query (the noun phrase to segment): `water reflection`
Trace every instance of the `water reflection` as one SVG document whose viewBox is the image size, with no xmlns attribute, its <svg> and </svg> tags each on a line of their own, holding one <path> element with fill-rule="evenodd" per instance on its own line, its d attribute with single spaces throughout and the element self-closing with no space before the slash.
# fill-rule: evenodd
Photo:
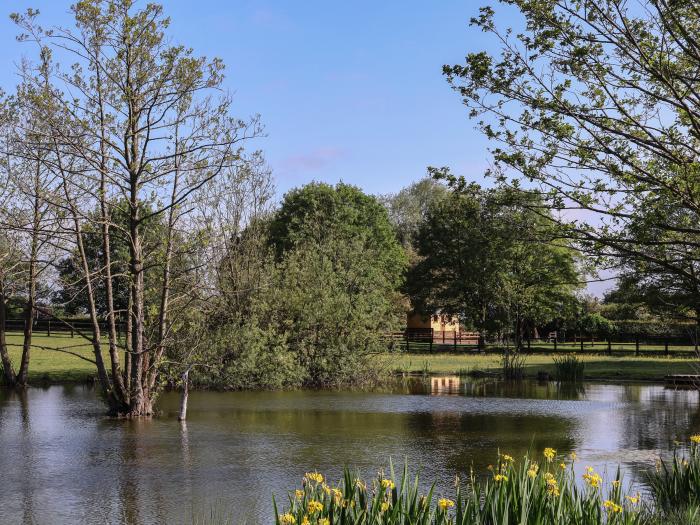
<svg viewBox="0 0 700 525">
<path fill-rule="evenodd" d="M 306 470 L 319 469 L 334 479 L 339 477 L 344 463 L 358 469 L 364 475 L 371 475 L 391 457 L 401 463 L 405 457 L 426 477 L 448 487 L 455 474 L 485 470 L 499 449 L 515 456 L 550 445 L 563 453 L 576 451 L 582 465 L 622 464 L 632 482 L 643 480 L 643 473 L 659 452 L 667 453 L 676 441 L 700 430 L 697 392 L 668 390 L 656 385 L 561 385 L 551 382 L 504 383 L 489 378 L 475 381 L 453 376 L 432 379 L 412 378 L 395 383 L 380 393 L 297 392 L 269 393 L 193 393 L 190 400 L 190 420 L 185 424 L 177 423 L 178 395 L 165 394 L 160 403 L 164 417 L 150 421 L 118 421 L 105 418 L 95 393 L 86 387 L 67 386 L 30 390 L 23 394 L 0 391 L 0 470 L 4 476 L 0 523 L 191 523 L 193 513 L 208 513 L 213 505 L 225 505 L 237 518 L 268 522 L 272 492 L 282 497 Z"/>
</svg>

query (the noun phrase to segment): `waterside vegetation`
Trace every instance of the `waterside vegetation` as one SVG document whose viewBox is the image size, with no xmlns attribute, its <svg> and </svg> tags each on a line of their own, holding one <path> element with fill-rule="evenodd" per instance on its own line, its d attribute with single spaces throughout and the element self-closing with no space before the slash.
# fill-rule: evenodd
<svg viewBox="0 0 700 525">
<path fill-rule="evenodd" d="M 700 466 L 699 436 L 691 436 L 690 448 L 674 457 L 670 466 L 660 460 L 655 470 L 649 473 L 650 491 L 642 493 L 626 485 L 618 469 L 612 480 L 588 466 L 579 475 L 575 468 L 576 456 L 560 457 L 554 449 L 546 447 L 539 457 L 514 458 L 507 454 L 500 454 L 488 474 L 480 476 L 472 472 L 467 479 L 456 479 L 454 491 L 442 494 L 434 484 L 425 492 L 421 492 L 419 477 L 410 479 L 407 466 L 397 478 L 392 465 L 388 477 L 381 472 L 376 479 L 366 482 L 354 476 L 346 469 L 343 478 L 337 486 L 329 486 L 321 473 L 315 472 L 305 474 L 301 487 L 289 495 L 288 503 L 278 509 L 275 504 L 276 525 L 388 525 L 414 523 L 429 525 L 499 525 L 508 524 L 531 525 L 615 525 L 692 524 L 700 517 L 697 478 Z"/>
</svg>

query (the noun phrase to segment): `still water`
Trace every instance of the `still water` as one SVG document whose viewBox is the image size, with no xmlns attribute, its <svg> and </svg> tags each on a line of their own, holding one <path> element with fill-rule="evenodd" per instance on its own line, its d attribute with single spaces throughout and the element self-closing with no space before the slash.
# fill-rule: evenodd
<svg viewBox="0 0 700 525">
<path fill-rule="evenodd" d="M 561 388 L 555 383 L 510 385 L 491 381 L 465 381 L 455 377 L 406 381 L 380 392 L 192 393 L 187 426 L 175 421 L 178 394 L 165 394 L 160 403 L 162 417 L 148 421 L 119 421 L 106 418 L 99 400 L 88 386 L 60 386 L 29 390 L 24 396 L 0 390 L 0 524 L 119 523 L 192 523 L 193 518 L 214 510 L 248 523 L 270 523 L 272 494 L 283 500 L 288 490 L 296 487 L 305 471 L 317 469 L 335 481 L 345 464 L 368 476 L 387 465 L 389 457 L 401 465 L 406 458 L 424 477 L 449 491 L 454 475 L 467 473 L 472 466 L 479 472 L 495 460 L 498 449 L 516 456 L 551 445 L 561 453 L 577 452 L 579 465 L 622 465 L 628 482 L 639 483 L 659 453 L 669 453 L 675 441 L 700 432 L 700 408 L 697 392 L 667 390 L 663 386 L 628 384 L 587 384 L 583 387 Z"/>
</svg>

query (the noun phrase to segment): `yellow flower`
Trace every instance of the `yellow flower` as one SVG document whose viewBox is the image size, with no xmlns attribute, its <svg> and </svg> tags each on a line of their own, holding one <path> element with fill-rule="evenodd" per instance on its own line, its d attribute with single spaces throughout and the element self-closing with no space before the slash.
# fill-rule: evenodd
<svg viewBox="0 0 700 525">
<path fill-rule="evenodd" d="M 302 519 L 301 525 L 310 525 L 310 523 L 309 519 L 307 515 L 304 515 Z"/>
<path fill-rule="evenodd" d="M 614 488 L 619 488 L 620 484 L 621 484 L 620 480 L 614 480 L 613 479 L 612 484 Z"/>
<path fill-rule="evenodd" d="M 570 458 L 573 460 L 574 460 L 578 457 L 577 456 L 575 452 L 571 452 L 570 454 Z"/>
<path fill-rule="evenodd" d="M 534 463 L 531 463 L 528 469 L 527 474 L 530 478 L 534 478 L 538 475 L 539 468 L 538 464 L 533 462 Z"/>
<path fill-rule="evenodd" d="M 327 518 L 322 518 L 318 520 L 318 525 L 330 525 L 330 520 Z"/>
<path fill-rule="evenodd" d="M 497 482 L 504 481 L 508 481 L 508 477 L 505 475 L 500 474 L 496 474 L 493 479 Z"/>
<path fill-rule="evenodd" d="M 689 437 L 691 442 L 696 444 L 700 444 L 700 434 L 696 434 Z"/>
<path fill-rule="evenodd" d="M 508 462 L 513 462 L 514 460 L 515 459 L 511 456 L 506 454 L 507 455 L 503 455 L 503 461 Z"/>
<path fill-rule="evenodd" d="M 302 490 L 297 489 L 296 491 L 295 489 L 295 497 L 300 500 L 304 498 L 305 492 Z"/>
<path fill-rule="evenodd" d="M 323 491 L 326 495 L 329 495 L 331 492 L 331 490 L 325 482 L 321 484 L 321 487 Z"/>
<path fill-rule="evenodd" d="M 565 470 L 567 468 L 566 464 L 562 462 L 563 463 L 559 463 L 561 464 L 559 465 L 562 470 Z"/>
<path fill-rule="evenodd" d="M 552 461 L 554 458 L 556 454 L 556 450 L 552 448 L 547 447 L 544 451 L 544 455 L 545 457 L 548 461 Z"/>
<path fill-rule="evenodd" d="M 613 513 L 619 513 L 623 511 L 623 507 L 610 500 L 606 500 L 603 504 L 604 508 Z"/>
<path fill-rule="evenodd" d="M 342 499 L 343 496 L 342 491 L 337 488 L 333 488 L 332 490 L 334 497 L 336 503 L 339 503 Z"/>
<path fill-rule="evenodd" d="M 381 503 L 381 507 L 380 508 L 381 512 L 384 512 L 388 510 L 390 506 L 389 502 L 385 502 L 387 501 Z"/>
<path fill-rule="evenodd" d="M 625 496 L 628 501 L 633 504 L 637 504 L 640 500 L 640 496 L 638 492 L 636 496 L 628 496 L 630 495 Z"/>
<path fill-rule="evenodd" d="M 444 498 L 440 498 L 442 499 L 439 499 L 438 504 L 439 508 L 443 510 L 454 507 L 455 503 L 452 500 Z"/>
<path fill-rule="evenodd" d="M 325 480 L 324 479 L 323 475 L 317 472 L 314 472 L 310 473 L 306 473 L 305 477 L 309 480 L 311 481 L 315 481 L 317 483 L 321 483 Z"/>
<path fill-rule="evenodd" d="M 357 478 L 355 481 L 356 486 L 362 491 L 366 491 L 367 490 L 367 486 L 366 485 L 361 479 Z"/>
<path fill-rule="evenodd" d="M 280 521 L 283 525 L 293 525 L 297 522 L 296 521 L 295 517 L 290 513 L 285 513 L 287 514 L 283 514 L 279 515 Z"/>
<path fill-rule="evenodd" d="M 395 488 L 395 484 L 392 480 L 386 479 L 382 479 L 381 481 L 381 485 L 382 489 L 387 489 L 392 490 Z"/>
<path fill-rule="evenodd" d="M 598 488 L 602 482 L 602 477 L 593 471 L 595 470 L 591 467 L 587 467 L 587 473 L 583 474 L 583 478 L 590 486 L 594 488 Z"/>
<path fill-rule="evenodd" d="M 313 513 L 321 511 L 323 509 L 323 505 L 320 501 L 312 500 L 308 502 L 307 506 L 307 510 L 309 514 L 313 514 Z"/>
</svg>

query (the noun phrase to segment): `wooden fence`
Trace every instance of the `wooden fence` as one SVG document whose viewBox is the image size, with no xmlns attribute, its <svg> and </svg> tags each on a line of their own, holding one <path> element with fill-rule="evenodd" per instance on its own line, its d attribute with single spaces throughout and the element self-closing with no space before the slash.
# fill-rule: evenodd
<svg viewBox="0 0 700 525">
<path fill-rule="evenodd" d="M 627 355 L 642 356 L 689 356 L 698 354 L 698 343 L 692 339 L 669 336 L 633 336 L 629 339 L 606 338 L 601 340 L 576 338 L 562 342 L 555 338 L 538 340 L 526 340 L 523 344 L 525 352 L 533 354 L 541 354 L 574 352 L 578 354 L 621 356 Z M 500 353 L 506 344 L 496 341 L 480 341 L 479 332 L 438 331 L 427 328 L 425 329 L 408 329 L 402 332 L 390 332 L 385 337 L 390 348 L 399 348 L 408 352 L 461 352 L 474 351 Z"/>
<path fill-rule="evenodd" d="M 48 337 L 55 335 L 66 335 L 70 334 L 70 338 L 82 333 L 91 337 L 93 328 L 91 321 L 84 319 L 68 319 L 63 321 L 47 318 L 38 318 L 33 320 L 33 332 L 37 334 L 44 334 Z M 5 329 L 9 332 L 23 332 L 25 324 L 25 319 L 7 319 L 5 323 Z M 125 323 L 117 323 L 118 336 L 120 337 L 125 334 Z M 100 330 L 105 333 L 109 330 L 108 321 L 99 321 Z"/>
<path fill-rule="evenodd" d="M 454 351 L 479 350 L 479 332 L 450 331 L 439 331 L 429 328 L 409 329 L 402 332 L 393 332 L 385 335 L 390 346 L 402 348 L 409 352 L 414 351 L 427 351 L 432 353 L 434 351 Z"/>
</svg>

